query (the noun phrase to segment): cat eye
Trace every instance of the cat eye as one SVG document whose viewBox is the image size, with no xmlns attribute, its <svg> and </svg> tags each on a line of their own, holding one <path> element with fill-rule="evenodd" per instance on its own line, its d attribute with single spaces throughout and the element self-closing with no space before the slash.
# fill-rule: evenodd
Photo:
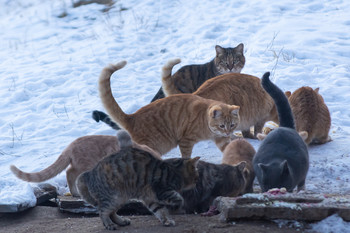
<svg viewBox="0 0 350 233">
<path fill-rule="evenodd" d="M 223 129 L 225 128 L 225 125 L 220 125 L 219 127 Z"/>
<path fill-rule="evenodd" d="M 230 126 L 232 129 L 235 125 L 236 124 L 231 124 Z"/>
</svg>

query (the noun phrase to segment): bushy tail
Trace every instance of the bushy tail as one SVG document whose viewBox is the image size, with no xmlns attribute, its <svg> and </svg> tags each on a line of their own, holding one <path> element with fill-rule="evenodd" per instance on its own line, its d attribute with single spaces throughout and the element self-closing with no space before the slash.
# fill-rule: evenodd
<svg viewBox="0 0 350 233">
<path fill-rule="evenodd" d="M 102 102 L 110 117 L 120 126 L 124 128 L 127 128 L 130 119 L 128 115 L 124 113 L 118 104 L 113 97 L 110 85 L 110 78 L 113 73 L 118 70 L 122 68 L 126 65 L 127 61 L 122 61 L 116 64 L 111 64 L 104 68 L 101 73 L 99 79 L 99 91 Z"/>
<path fill-rule="evenodd" d="M 101 111 L 96 110 L 92 112 L 92 118 L 97 122 L 101 121 L 108 125 L 112 128 L 116 130 L 122 129 L 114 122 L 113 122 L 111 118 L 105 113 Z"/>
<path fill-rule="evenodd" d="M 29 172 L 24 172 L 13 165 L 10 166 L 10 169 L 19 179 L 30 182 L 42 182 L 51 178 L 57 175 L 65 169 L 70 163 L 70 157 L 66 156 L 63 152 L 55 162 L 51 165 L 43 170 L 39 172 L 27 173 Z"/>
<path fill-rule="evenodd" d="M 133 143 L 131 138 L 128 132 L 124 130 L 120 130 L 117 132 L 117 136 L 120 148 L 123 149 L 123 148 L 132 147 L 133 145 Z"/>
<path fill-rule="evenodd" d="M 261 82 L 261 83 L 263 87 L 266 91 L 273 99 L 277 108 L 280 124 L 281 127 L 286 127 L 290 128 L 295 129 L 294 119 L 293 116 L 292 111 L 287 98 L 285 94 L 274 84 L 270 81 L 269 76 L 270 76 L 270 72 L 266 72 L 263 76 Z"/>
<path fill-rule="evenodd" d="M 165 94 L 167 96 L 175 94 L 179 94 L 181 93 L 175 85 L 171 77 L 172 68 L 177 64 L 181 62 L 182 61 L 178 58 L 176 59 L 169 60 L 163 67 L 162 70 L 162 87 L 163 91 Z"/>
</svg>

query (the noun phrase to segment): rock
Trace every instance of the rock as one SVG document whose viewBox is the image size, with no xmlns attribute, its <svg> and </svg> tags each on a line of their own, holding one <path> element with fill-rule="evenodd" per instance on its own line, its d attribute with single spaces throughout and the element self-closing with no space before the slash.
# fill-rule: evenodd
<svg viewBox="0 0 350 233">
<path fill-rule="evenodd" d="M 261 194 L 246 194 L 240 197 L 233 198 L 225 197 L 219 197 L 215 199 L 214 204 L 221 213 L 221 219 L 225 221 L 231 221 L 237 219 L 266 219 L 270 220 L 275 219 L 300 220 L 309 221 L 319 221 L 333 214 L 337 214 L 346 221 L 350 221 L 350 195 L 341 196 L 337 195 L 310 194 L 304 193 L 290 193 L 274 195 L 267 193 L 263 193 Z"/>
</svg>

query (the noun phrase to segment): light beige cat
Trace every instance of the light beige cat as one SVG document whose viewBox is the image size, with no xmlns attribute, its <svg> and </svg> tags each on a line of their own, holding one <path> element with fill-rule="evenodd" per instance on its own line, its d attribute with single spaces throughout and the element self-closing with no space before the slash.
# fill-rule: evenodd
<svg viewBox="0 0 350 233">
<path fill-rule="evenodd" d="M 101 99 L 104 106 L 111 118 L 121 127 L 128 131 L 135 142 L 146 145 L 163 155 L 178 145 L 180 149 L 182 157 L 189 158 L 191 155 L 193 147 L 197 142 L 210 139 L 214 141 L 221 151 L 230 142 L 230 138 L 239 123 L 239 106 L 225 104 L 221 102 L 207 99 L 195 95 L 185 94 L 181 94 L 158 100 L 147 105 L 132 114 L 127 114 L 123 112 L 113 97 L 110 86 L 110 78 L 113 73 L 125 66 L 126 62 L 122 61 L 114 65 L 109 65 L 102 70 L 99 80 L 99 90 Z"/>
<path fill-rule="evenodd" d="M 270 121 L 279 122 L 275 105 L 272 99 L 261 86 L 259 78 L 251 75 L 235 73 L 230 73 L 228 74 L 224 74 L 208 80 L 203 83 L 193 94 L 204 98 L 216 100 L 228 104 L 240 106 L 240 122 L 236 129 L 237 130 L 241 130 L 244 137 L 251 138 L 256 138 L 257 134 L 261 132 L 266 121 Z M 163 68 L 162 83 L 164 92 L 169 96 L 178 93 L 178 90 L 168 74 L 176 60 L 170 60 Z M 254 126 L 254 135 L 251 134 L 250 130 L 250 126 Z"/>
<path fill-rule="evenodd" d="M 319 87 L 314 90 L 310 87 L 305 86 L 298 89 L 291 94 L 291 92 L 286 92 L 290 105 L 292 109 L 295 121 L 296 127 L 297 132 L 307 132 L 307 135 L 305 141 L 306 144 L 314 143 L 317 144 L 322 144 L 331 141 L 331 139 L 328 135 L 330 129 L 331 123 L 331 119 L 329 110 L 322 97 L 319 93 Z"/>
<path fill-rule="evenodd" d="M 75 181 L 80 174 L 91 169 L 104 157 L 108 155 L 119 151 L 120 148 L 118 144 L 118 140 L 116 136 L 100 135 L 90 135 L 81 137 L 75 140 L 66 147 L 58 158 L 53 164 L 41 171 L 32 173 L 24 172 L 19 169 L 15 166 L 11 164 L 10 170 L 20 179 L 30 182 L 42 182 L 51 178 L 57 175 L 70 165 L 70 166 L 66 171 L 66 178 L 70 191 L 73 196 L 79 196 L 78 192 L 75 185 Z M 157 158 L 161 157 L 159 153 L 144 145 L 140 145 L 134 142 L 133 147 L 147 151 Z"/>
<path fill-rule="evenodd" d="M 253 158 L 256 152 L 254 148 L 249 142 L 242 138 L 238 138 L 229 143 L 223 152 L 223 154 L 222 163 L 234 166 L 244 161 L 246 162 L 246 166 L 243 172 L 247 176 L 247 180 L 244 191 L 244 192 L 240 194 L 248 193 L 252 193 L 253 191 L 253 184 L 255 176 L 255 175 L 252 163 Z"/>
</svg>

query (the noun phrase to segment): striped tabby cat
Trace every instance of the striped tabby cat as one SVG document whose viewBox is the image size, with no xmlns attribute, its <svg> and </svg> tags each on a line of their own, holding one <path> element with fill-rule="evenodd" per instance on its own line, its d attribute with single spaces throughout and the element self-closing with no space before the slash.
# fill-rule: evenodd
<svg viewBox="0 0 350 233">
<path fill-rule="evenodd" d="M 204 140 L 213 140 L 222 152 L 226 145 L 230 142 L 230 138 L 239 123 L 239 106 L 225 104 L 221 102 L 200 97 L 196 95 L 182 94 L 176 95 L 158 100 L 143 107 L 131 115 L 124 113 L 112 95 L 110 84 L 110 76 L 117 70 L 125 66 L 126 62 L 123 61 L 115 65 L 110 65 L 103 69 L 99 79 L 99 90 L 101 99 L 104 106 L 114 122 L 129 132 L 135 142 L 139 144 L 146 145 L 162 155 L 179 145 L 182 157 L 187 158 L 191 157 L 193 146 L 198 142 Z"/>
<path fill-rule="evenodd" d="M 216 57 L 214 59 L 207 63 L 199 65 L 187 65 L 180 68 L 175 74 L 171 75 L 171 71 L 173 66 L 181 62 L 180 59 L 176 59 L 174 63 L 170 66 L 163 68 L 163 77 L 165 75 L 169 77 L 174 84 L 178 93 L 191 93 L 197 90 L 201 84 L 207 80 L 216 76 L 221 75 L 227 73 L 240 73 L 243 68 L 245 64 L 244 50 L 244 46 L 241 42 L 239 45 L 234 48 L 224 48 L 218 45 L 215 46 L 216 53 Z M 151 102 L 161 98 L 165 98 L 164 90 L 162 86 Z"/>
<path fill-rule="evenodd" d="M 193 188 L 198 178 L 197 165 L 199 157 L 191 159 L 173 159 L 171 163 L 166 162 L 158 159 L 153 156 L 149 152 L 132 147 L 132 141 L 129 135 L 126 131 L 122 130 L 118 132 L 118 139 L 121 150 L 103 159 L 91 170 L 80 175 L 77 180 L 77 187 L 81 196 L 87 202 L 97 207 L 99 214 L 104 226 L 109 230 L 117 230 L 117 225 L 121 226 L 130 225 L 130 220 L 117 215 L 116 213 L 128 200 L 133 199 L 141 200 L 160 221 L 165 226 L 172 226 L 176 224 L 169 216 L 167 208 L 171 207 L 172 209 L 181 207 L 183 203 L 183 199 L 179 192 L 185 189 Z"/>
</svg>

